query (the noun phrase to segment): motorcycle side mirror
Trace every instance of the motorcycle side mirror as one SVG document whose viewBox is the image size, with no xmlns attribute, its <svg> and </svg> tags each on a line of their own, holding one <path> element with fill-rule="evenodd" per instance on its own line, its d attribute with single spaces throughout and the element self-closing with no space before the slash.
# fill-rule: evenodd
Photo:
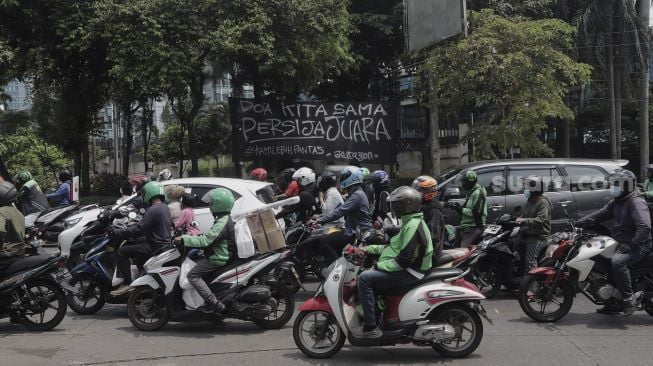
<svg viewBox="0 0 653 366">
<path fill-rule="evenodd" d="M 462 198 L 462 195 L 459 187 L 450 187 L 445 189 L 444 196 L 445 200 L 460 198 Z"/>
</svg>

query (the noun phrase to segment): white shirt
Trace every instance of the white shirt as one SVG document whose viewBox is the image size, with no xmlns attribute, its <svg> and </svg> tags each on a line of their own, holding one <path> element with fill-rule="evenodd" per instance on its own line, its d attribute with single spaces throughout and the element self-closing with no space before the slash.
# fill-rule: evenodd
<svg viewBox="0 0 653 366">
<path fill-rule="evenodd" d="M 327 213 L 332 211 L 344 203 L 343 197 L 342 196 L 336 187 L 331 187 L 326 192 L 324 201 L 321 208 L 323 214 Z M 344 227 L 345 222 L 344 217 L 338 219 L 327 224 L 333 226 Z"/>
</svg>

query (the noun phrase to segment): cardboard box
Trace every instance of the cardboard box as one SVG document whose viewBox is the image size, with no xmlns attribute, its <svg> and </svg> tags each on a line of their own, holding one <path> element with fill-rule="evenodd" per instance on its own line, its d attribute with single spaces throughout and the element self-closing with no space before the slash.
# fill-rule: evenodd
<svg viewBox="0 0 653 366">
<path fill-rule="evenodd" d="M 247 216 L 247 221 L 258 251 L 264 253 L 286 247 L 285 237 L 281 228 L 275 218 L 274 211 L 270 209 L 254 214 Z"/>
</svg>

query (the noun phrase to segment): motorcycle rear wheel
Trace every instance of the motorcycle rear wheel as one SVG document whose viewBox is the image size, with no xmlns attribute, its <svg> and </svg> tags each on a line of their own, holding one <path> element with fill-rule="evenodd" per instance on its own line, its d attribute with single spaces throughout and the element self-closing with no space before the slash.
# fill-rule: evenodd
<svg viewBox="0 0 653 366">
<path fill-rule="evenodd" d="M 133 325 L 137 328 L 144 331 L 154 331 L 159 329 L 166 325 L 171 315 L 171 311 L 165 302 L 164 296 L 160 290 L 156 290 L 146 286 L 136 288 L 129 297 L 127 305 L 128 316 Z M 152 318 L 152 322 L 147 320 Z"/>
<path fill-rule="evenodd" d="M 29 281 L 26 285 L 26 288 L 36 302 L 34 306 L 26 308 L 22 312 L 22 325 L 27 329 L 33 331 L 45 331 L 50 330 L 57 326 L 64 318 L 67 310 L 66 297 L 63 291 L 58 285 L 51 281 L 43 279 L 37 279 Z M 51 320 L 44 321 L 46 312 L 51 309 L 55 311 Z M 32 317 L 38 317 L 38 319 L 32 319 Z"/>
<path fill-rule="evenodd" d="M 266 285 L 270 288 L 272 297 L 276 302 L 276 309 L 264 319 L 254 319 L 253 322 L 260 327 L 264 329 L 278 329 L 284 326 L 291 319 L 295 309 L 294 296 L 288 289 L 281 285 L 274 283 L 269 283 Z"/>
<path fill-rule="evenodd" d="M 437 343 L 432 346 L 434 350 L 443 356 L 451 358 L 463 358 L 474 352 L 478 348 L 483 337 L 483 323 L 478 313 L 466 304 L 455 304 L 446 305 L 433 316 L 430 318 L 431 322 L 436 323 L 446 322 L 454 327 L 456 334 L 456 339 L 449 342 Z M 465 331 L 469 332 L 469 336 L 464 338 Z"/>
<path fill-rule="evenodd" d="M 67 292 L 66 297 L 68 305 L 75 313 L 82 315 L 88 315 L 93 314 L 102 308 L 106 301 L 106 291 L 93 275 L 86 274 L 81 274 L 75 275 L 70 279 L 70 286 L 77 288 L 76 285 L 79 285 L 79 291 L 71 292 Z M 88 306 L 89 301 L 93 300 L 94 298 L 95 302 Z M 92 293 L 86 293 L 92 290 Z"/>
<path fill-rule="evenodd" d="M 562 302 L 556 301 L 552 299 L 546 300 L 542 298 L 549 287 L 545 283 L 547 275 L 526 275 L 521 283 L 518 296 L 519 304 L 522 309 L 529 317 L 538 322 L 555 322 L 567 315 L 571 309 L 575 293 L 571 281 L 563 279 L 559 281 L 558 286 L 554 293 L 554 298 L 562 298 Z M 558 309 L 552 312 L 546 313 L 546 306 L 550 304 L 558 305 Z M 539 304 L 539 310 L 532 307 L 533 304 Z"/>
<path fill-rule="evenodd" d="M 322 311 L 307 311 L 299 313 L 295 321 L 293 327 L 293 336 L 295 343 L 302 353 L 311 358 L 323 359 L 331 357 L 340 351 L 344 344 L 346 337 L 333 315 Z M 317 339 L 317 333 L 323 329 L 326 326 L 325 335 L 323 339 Z M 321 341 L 324 347 L 315 348 Z M 309 326 L 310 320 L 314 323 Z"/>
<path fill-rule="evenodd" d="M 501 284 L 499 280 L 494 265 L 492 267 L 484 271 L 477 269 L 473 269 L 473 281 L 479 289 L 482 294 L 488 299 L 495 297 L 499 292 L 501 288 Z"/>
</svg>

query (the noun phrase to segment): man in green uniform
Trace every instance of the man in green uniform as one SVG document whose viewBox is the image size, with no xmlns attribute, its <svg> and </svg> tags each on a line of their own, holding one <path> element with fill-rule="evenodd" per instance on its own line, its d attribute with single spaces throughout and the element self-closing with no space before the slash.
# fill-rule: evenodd
<svg viewBox="0 0 653 366">
<path fill-rule="evenodd" d="M 447 203 L 447 207 L 454 209 L 460 214 L 461 220 L 460 224 L 461 238 L 461 247 L 468 247 L 476 244 L 482 235 L 484 226 L 487 220 L 487 203 L 486 199 L 487 195 L 486 191 L 478 182 L 478 176 L 474 171 L 470 170 L 463 173 L 462 184 L 463 188 L 468 192 L 465 202 L 462 206 L 456 203 Z"/>
<path fill-rule="evenodd" d="M 430 232 L 421 212 L 422 194 L 410 187 L 402 186 L 392 192 L 388 198 L 391 210 L 396 216 L 401 218 L 402 225 L 399 233 L 392 238 L 389 245 L 371 245 L 358 249 L 364 253 L 381 255 L 374 269 L 363 271 L 358 278 L 358 292 L 364 315 L 364 324 L 360 337 L 365 338 L 380 338 L 383 334 L 376 321 L 375 310 L 375 294 L 394 287 L 404 286 L 419 280 L 431 268 L 433 248 Z"/>
<path fill-rule="evenodd" d="M 17 192 L 13 184 L 7 181 L 0 183 L 0 273 L 12 263 L 25 255 L 25 244 L 24 240 L 25 230 L 25 218 L 17 209 L 14 205 L 17 196 Z"/>
</svg>

